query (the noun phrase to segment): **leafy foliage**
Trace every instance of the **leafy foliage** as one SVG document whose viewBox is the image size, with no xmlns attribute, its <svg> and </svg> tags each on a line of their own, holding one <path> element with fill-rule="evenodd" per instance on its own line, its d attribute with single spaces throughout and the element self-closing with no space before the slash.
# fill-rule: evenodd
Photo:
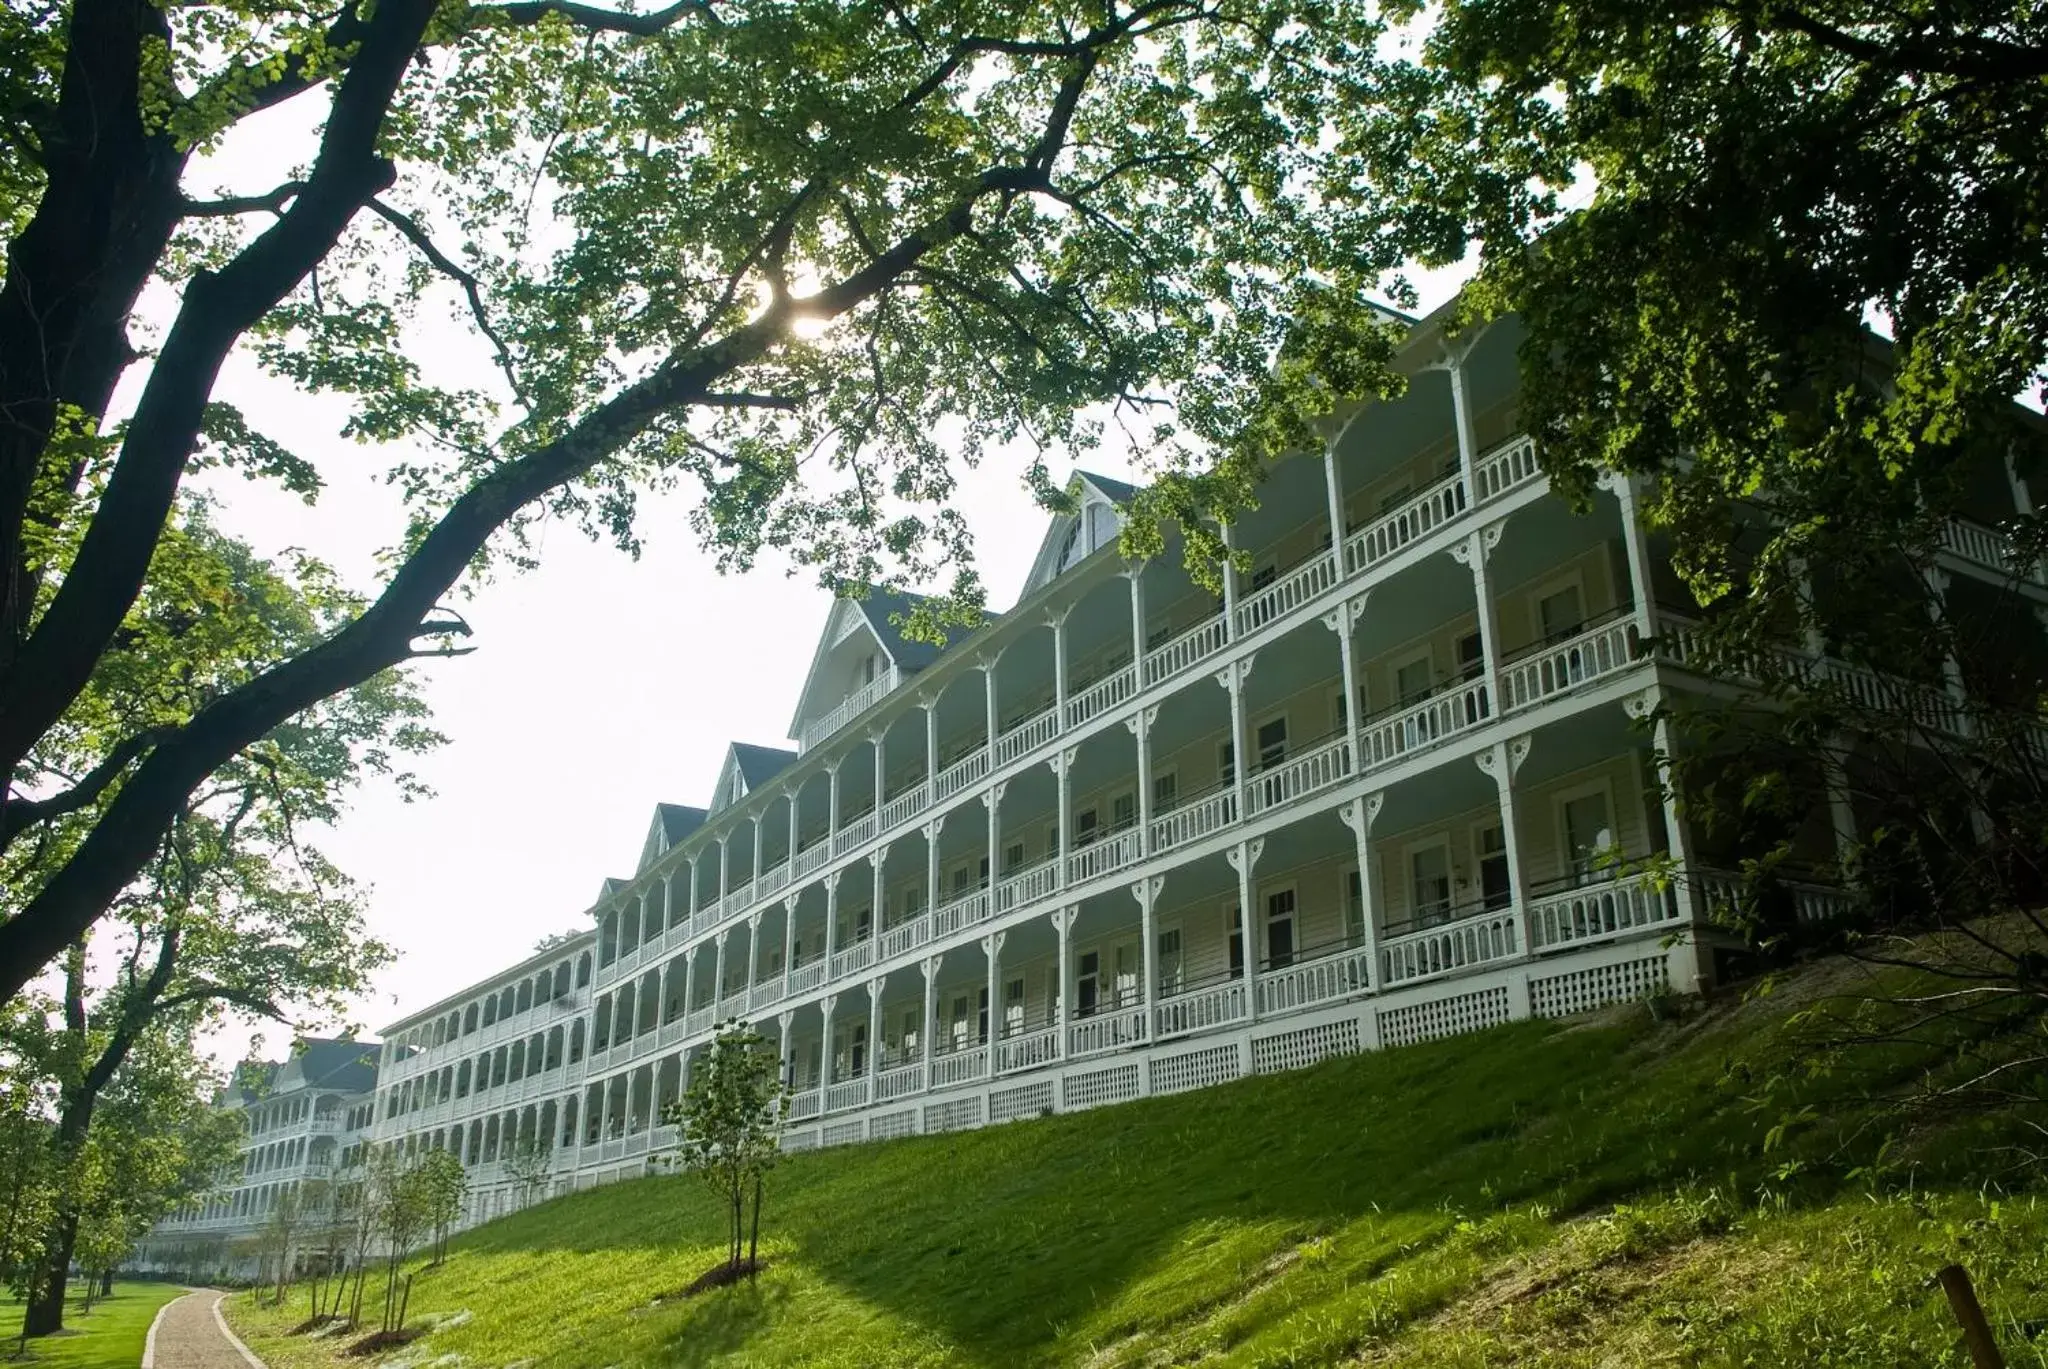
<svg viewBox="0 0 2048 1369">
<path fill-rule="evenodd" d="M 766 1039 L 738 1020 L 723 1025 L 705 1052 L 692 1063 L 691 1079 L 682 1099 L 670 1105 L 664 1120 L 680 1129 L 674 1163 L 694 1174 L 722 1200 L 728 1212 L 727 1275 L 757 1267 L 758 1238 L 765 1178 L 779 1154 L 780 1131 L 789 1109 L 789 1093 L 780 1076 L 780 1063 Z M 752 1234 L 747 1223 L 747 1198 L 752 1191 Z"/>
</svg>

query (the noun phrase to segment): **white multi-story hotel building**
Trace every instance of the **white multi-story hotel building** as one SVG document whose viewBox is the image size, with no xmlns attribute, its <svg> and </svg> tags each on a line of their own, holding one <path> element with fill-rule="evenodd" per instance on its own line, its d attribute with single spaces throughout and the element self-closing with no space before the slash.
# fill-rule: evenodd
<svg viewBox="0 0 2048 1369">
<path fill-rule="evenodd" d="M 1425 320 L 1402 352 L 1409 392 L 1332 420 L 1325 453 L 1280 464 L 1231 538 L 1252 568 L 1227 574 L 1218 599 L 1170 557 L 1129 565 L 1115 547 L 1127 486 L 1083 476 L 1077 513 L 1056 517 L 1015 605 L 942 650 L 904 639 L 897 599 L 834 602 L 794 707 L 792 750 L 733 743 L 705 809 L 660 805 L 633 876 L 605 881 L 587 933 L 389 1027 L 378 1079 L 377 1142 L 453 1149 L 476 1168 L 481 1216 L 503 1209 L 506 1147 L 532 1139 L 553 1148 L 555 1189 L 636 1173 L 675 1139 L 662 1116 L 720 1021 L 743 1017 L 780 1047 L 794 1094 L 790 1149 L 961 1128 L 1175 1092 L 1324 1058 L 1698 986 L 1716 967 L 1702 911 L 1713 862 L 1664 796 L 1654 760 L 1672 740 L 1651 718 L 1659 698 L 1703 687 L 1674 652 L 1643 649 L 1684 635 L 1659 606 L 1687 602 L 1626 481 L 1607 481 L 1582 513 L 1554 494 L 1517 422 L 1514 323 L 1454 343 Z M 1997 536 L 1956 523 L 1945 569 L 1988 587 L 2008 581 Z M 2023 485 L 1991 480 L 1974 511 L 1986 524 L 2025 504 Z M 1799 892 L 1812 916 L 1832 897 L 1816 887 Z M 1662 852 L 1675 879 L 1638 873 Z"/>
<path fill-rule="evenodd" d="M 248 1264 L 247 1250 L 274 1212 L 281 1195 L 309 1179 L 326 1178 L 354 1162 L 370 1139 L 379 1046 L 372 1041 L 315 1038 L 298 1041 L 287 1061 L 262 1065 L 224 1092 L 216 1105 L 245 1119 L 240 1153 L 216 1188 L 196 1206 L 172 1215 L 156 1226 L 138 1256 L 141 1264 L 196 1271 L 234 1268 Z"/>
</svg>

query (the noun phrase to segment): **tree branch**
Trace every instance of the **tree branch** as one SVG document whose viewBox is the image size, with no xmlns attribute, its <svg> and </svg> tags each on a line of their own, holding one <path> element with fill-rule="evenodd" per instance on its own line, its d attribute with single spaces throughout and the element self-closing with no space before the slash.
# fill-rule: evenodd
<svg viewBox="0 0 2048 1369">
<path fill-rule="evenodd" d="M 135 758 L 170 734 L 171 729 L 152 729 L 124 739 L 96 766 L 66 791 L 40 799 L 9 797 L 0 807 L 0 850 L 4 850 L 13 839 L 29 826 L 75 812 L 95 802 Z"/>
<path fill-rule="evenodd" d="M 367 206 L 414 245 L 436 269 L 457 282 L 464 291 L 473 320 L 495 349 L 499 366 L 519 404 L 531 412 L 532 406 L 518 377 L 513 358 L 504 340 L 491 323 L 483 302 L 480 283 L 474 275 L 441 252 L 421 225 L 414 219 L 389 205 L 379 198 L 371 197 Z"/>
<path fill-rule="evenodd" d="M 482 21 L 481 26 L 501 23 L 518 26 L 534 25 L 551 16 L 561 17 L 575 27 L 595 32 L 612 32 L 638 36 L 657 36 L 688 16 L 697 15 L 714 23 L 718 19 L 709 0 L 679 0 L 663 9 L 646 14 L 631 14 L 566 0 L 522 0 L 511 4 L 474 6 L 469 17 Z"/>
</svg>

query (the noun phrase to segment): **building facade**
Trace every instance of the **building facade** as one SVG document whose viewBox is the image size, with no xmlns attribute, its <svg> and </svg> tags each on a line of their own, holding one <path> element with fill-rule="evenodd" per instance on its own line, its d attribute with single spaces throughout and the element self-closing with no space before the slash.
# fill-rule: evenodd
<svg viewBox="0 0 2048 1369">
<path fill-rule="evenodd" d="M 657 807 L 634 875 L 605 882 L 586 934 L 388 1028 L 379 1074 L 374 1140 L 406 1148 L 449 1147 L 473 1167 L 480 1218 L 511 1204 L 508 1146 L 546 1147 L 553 1191 L 637 1173 L 676 1139 L 661 1117 L 720 1022 L 745 1018 L 779 1047 L 795 1102 L 784 1145 L 794 1149 L 961 1128 L 1185 1090 L 1361 1051 L 1697 987 L 1715 971 L 1705 906 L 1721 876 L 1665 796 L 1656 762 L 1674 743 L 1658 702 L 1707 687 L 1665 643 L 1684 641 L 1683 593 L 1626 480 L 1605 481 L 1584 510 L 1554 494 L 1516 420 L 1517 329 L 1510 320 L 1457 343 L 1418 323 L 1402 356 L 1413 382 L 1404 397 L 1333 418 L 1323 454 L 1281 463 L 1229 538 L 1251 565 L 1207 591 L 1172 557 L 1129 565 L 1115 551 L 1127 486 L 1084 477 L 1077 511 L 1055 518 L 1016 605 L 942 650 L 903 637 L 900 599 L 835 602 L 798 695 L 789 749 L 733 744 L 704 808 Z M 2009 580 L 1993 521 L 2027 505 L 2018 479 L 1991 481 L 1944 551 L 1944 573 L 1988 586 Z M 1825 918 L 1838 897 L 1820 885 L 1798 889 L 1801 917 Z"/>
<path fill-rule="evenodd" d="M 197 1272 L 245 1272 L 253 1263 L 252 1248 L 283 1193 L 309 1180 L 327 1178 L 355 1163 L 370 1140 L 379 1047 L 375 1042 L 317 1038 L 298 1041 L 288 1059 L 247 1069 L 216 1105 L 244 1118 L 244 1137 L 237 1157 L 214 1190 L 199 1204 L 160 1222 L 138 1252 L 138 1265 Z"/>
</svg>

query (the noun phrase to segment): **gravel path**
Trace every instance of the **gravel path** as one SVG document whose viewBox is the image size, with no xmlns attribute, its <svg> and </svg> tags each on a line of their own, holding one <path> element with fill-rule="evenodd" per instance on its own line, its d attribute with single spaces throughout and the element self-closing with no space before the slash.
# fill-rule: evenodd
<svg viewBox="0 0 2048 1369">
<path fill-rule="evenodd" d="M 265 1369 L 261 1361 L 229 1330 L 218 1308 L 226 1294 L 212 1289 L 197 1289 L 163 1306 L 149 1332 L 140 1369 Z"/>
</svg>

